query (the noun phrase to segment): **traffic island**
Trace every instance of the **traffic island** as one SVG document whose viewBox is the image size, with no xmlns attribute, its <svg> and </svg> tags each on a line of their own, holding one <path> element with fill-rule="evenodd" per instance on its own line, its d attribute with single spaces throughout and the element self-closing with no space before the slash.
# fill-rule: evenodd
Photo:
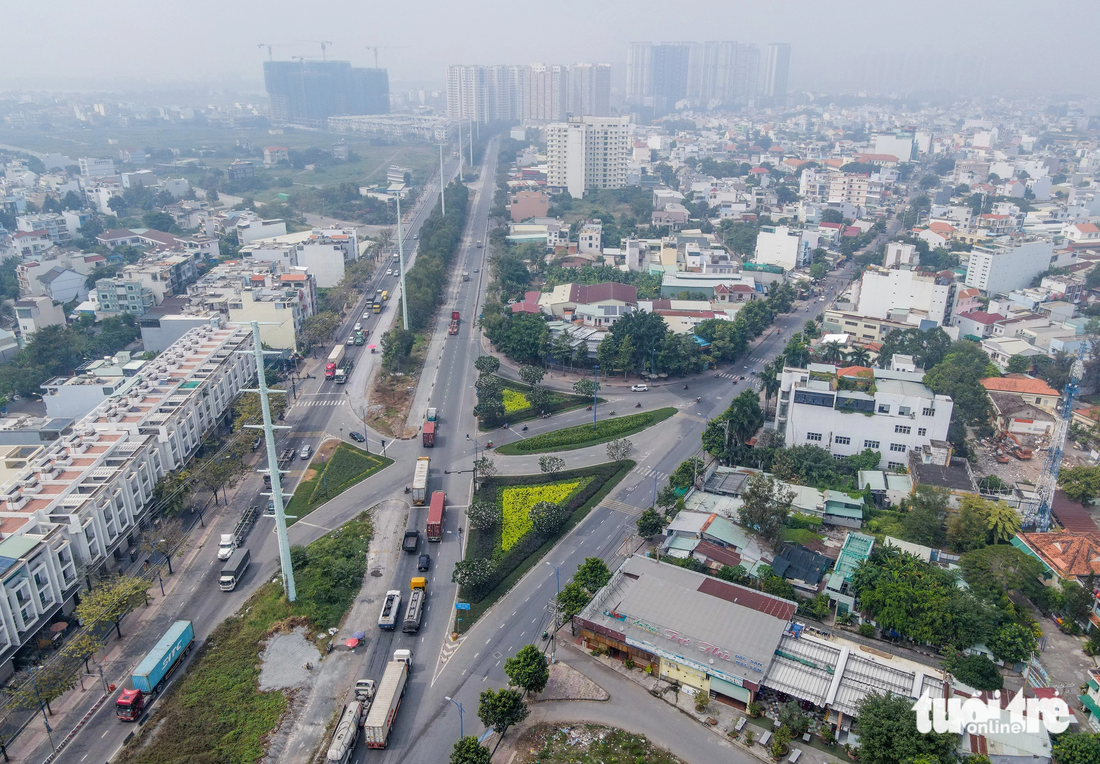
<svg viewBox="0 0 1100 764">
<path fill-rule="evenodd" d="M 677 413 L 677 409 L 672 406 L 625 416 L 619 416 L 598 421 L 595 425 L 588 423 L 536 435 L 497 447 L 496 452 L 501 455 L 524 455 L 581 449 L 638 433 L 671 417 Z"/>
<path fill-rule="evenodd" d="M 372 454 L 348 443 L 333 439 L 325 442 L 319 448 L 302 479 L 294 489 L 293 495 L 285 510 L 288 527 L 304 517 L 331 499 L 390 465 L 394 460 L 379 454 Z"/>
</svg>

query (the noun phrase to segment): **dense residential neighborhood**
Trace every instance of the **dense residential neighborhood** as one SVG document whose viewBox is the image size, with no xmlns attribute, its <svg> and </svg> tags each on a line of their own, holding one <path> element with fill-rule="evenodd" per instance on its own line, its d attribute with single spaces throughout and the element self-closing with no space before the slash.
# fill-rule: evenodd
<svg viewBox="0 0 1100 764">
<path fill-rule="evenodd" d="M 406 9 L 378 9 L 368 47 L 342 30 L 364 20 L 349 6 L 319 40 L 267 43 L 207 28 L 217 67 L 247 48 L 250 69 L 208 87 L 190 55 L 137 85 L 90 62 L 81 88 L 19 70 L 0 94 L 0 757 L 24 762 L 448 761 L 455 764 L 568 761 L 985 764 L 1100 762 L 1100 115 L 1086 46 L 1068 44 L 1044 75 L 937 49 L 867 55 L 880 40 L 820 54 L 804 42 L 810 16 L 785 19 L 781 43 L 747 12 L 675 10 L 724 31 L 686 35 L 643 14 L 628 40 L 621 4 L 588 8 L 594 26 L 567 39 L 502 18 L 476 33 L 450 8 L 408 21 L 415 45 L 388 28 Z M 123 46 L 117 10 L 71 7 L 59 27 L 115 23 L 102 39 Z M 175 51 L 177 33 L 154 8 L 133 27 Z M 900 22 L 938 38 L 937 16 Z M 851 38 L 865 21 L 821 25 Z M 1034 55 L 1054 56 L 1037 31 Z M 444 18 L 458 35 L 427 31 Z"/>
</svg>

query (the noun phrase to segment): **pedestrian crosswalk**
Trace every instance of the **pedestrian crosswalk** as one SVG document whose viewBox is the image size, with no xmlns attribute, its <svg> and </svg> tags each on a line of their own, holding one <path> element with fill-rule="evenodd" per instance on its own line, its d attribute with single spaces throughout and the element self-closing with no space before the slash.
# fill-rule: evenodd
<svg viewBox="0 0 1100 764">
<path fill-rule="evenodd" d="M 648 478 L 656 477 L 662 480 L 668 477 L 669 474 L 658 471 L 646 466 L 639 465 L 632 469 L 631 472 Z"/>
<path fill-rule="evenodd" d="M 632 516 L 639 516 L 643 510 L 623 502 L 611 499 L 605 499 L 600 502 L 600 506 L 625 514 Z"/>
<path fill-rule="evenodd" d="M 295 405 L 300 406 L 314 407 L 319 406 L 333 406 L 346 405 L 347 400 L 343 397 L 338 398 L 309 400 L 298 400 Z"/>
</svg>

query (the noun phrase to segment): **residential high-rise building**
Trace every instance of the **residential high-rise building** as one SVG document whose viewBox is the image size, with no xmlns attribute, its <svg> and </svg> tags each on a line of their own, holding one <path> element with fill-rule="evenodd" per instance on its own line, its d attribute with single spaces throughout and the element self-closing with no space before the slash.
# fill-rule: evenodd
<svg viewBox="0 0 1100 764">
<path fill-rule="evenodd" d="M 764 73 L 761 85 L 761 95 L 767 98 L 781 101 L 786 98 L 790 53 L 790 43 L 772 43 L 767 46 Z"/>
<path fill-rule="evenodd" d="M 653 46 L 651 59 L 652 63 L 651 92 L 653 110 L 656 117 L 676 110 L 678 104 L 688 97 L 688 76 L 691 45 L 681 43 L 665 43 Z"/>
<path fill-rule="evenodd" d="M 572 99 L 569 84 L 569 67 L 556 65 L 533 64 L 524 68 L 524 76 L 521 94 L 522 102 L 521 116 L 523 120 L 547 122 L 566 119 Z"/>
<path fill-rule="evenodd" d="M 651 71 L 652 43 L 646 42 L 632 42 L 628 50 L 626 98 L 627 104 L 640 105 L 646 105 L 645 101 L 651 90 Z"/>
<path fill-rule="evenodd" d="M 572 88 L 572 100 L 570 110 L 574 116 L 591 116 L 606 117 L 610 115 L 611 68 L 609 64 L 599 64 L 579 63 L 571 67 L 570 76 Z"/>
<path fill-rule="evenodd" d="M 522 117 L 522 88 L 526 67 L 510 65 L 485 66 L 485 96 L 487 121 L 519 121 Z"/>
<path fill-rule="evenodd" d="M 330 116 L 376 114 L 389 113 L 388 74 L 386 70 L 357 68 L 345 61 L 264 61 L 265 86 L 271 102 L 272 120 L 280 122 L 322 127 Z"/>
<path fill-rule="evenodd" d="M 452 65 L 448 67 L 447 84 L 447 116 L 452 119 L 469 120 L 480 122 L 487 122 L 486 95 L 486 66 Z"/>
<path fill-rule="evenodd" d="M 556 122 L 547 126 L 547 184 L 549 188 L 568 191 L 574 198 L 580 198 L 587 189 L 619 188 L 625 185 L 628 150 L 628 134 L 629 118 L 581 116 L 570 118 L 568 122 Z"/>
<path fill-rule="evenodd" d="M 737 47 L 732 79 L 734 97 L 745 100 L 755 98 L 758 93 L 760 62 L 760 49 L 755 45 L 738 43 Z"/>
</svg>

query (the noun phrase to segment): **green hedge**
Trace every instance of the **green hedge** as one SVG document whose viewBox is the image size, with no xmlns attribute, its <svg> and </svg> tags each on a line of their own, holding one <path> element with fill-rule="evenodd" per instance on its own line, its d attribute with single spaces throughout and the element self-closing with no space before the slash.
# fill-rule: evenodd
<svg viewBox="0 0 1100 764">
<path fill-rule="evenodd" d="M 353 486 L 393 463 L 393 459 L 381 455 L 372 454 L 343 441 L 336 447 L 331 458 L 321 467 L 319 454 L 315 456 L 309 467 L 318 471 L 312 479 L 299 482 L 286 506 L 287 522 L 288 527 L 318 507 Z"/>
<path fill-rule="evenodd" d="M 492 577 L 476 591 L 460 591 L 460 597 L 471 603 L 471 611 L 464 616 L 462 630 L 468 628 L 558 541 L 581 521 L 636 464 L 628 459 L 620 465 L 612 462 L 550 474 L 495 477 L 486 481 L 475 496 L 475 501 L 501 502 L 500 489 L 515 486 L 538 485 L 588 477 L 594 478 L 569 498 L 566 507 L 571 513 L 568 520 L 551 536 L 546 537 L 531 531 L 498 560 Z M 500 532 L 499 527 L 483 530 L 470 529 L 465 558 L 493 558 L 497 545 L 496 540 Z"/>
<path fill-rule="evenodd" d="M 500 446 L 495 450 L 502 455 L 517 455 L 578 449 L 602 443 L 638 432 L 654 425 L 674 415 L 678 410 L 670 406 L 652 411 L 599 421 L 594 428 L 591 424 L 579 425 L 549 432 Z"/>
<path fill-rule="evenodd" d="M 588 398 L 545 388 L 549 395 L 549 401 L 544 409 L 536 411 L 532 406 L 505 414 L 504 419 L 510 424 L 532 420 L 538 418 L 543 411 L 553 414 L 576 409 L 589 404 L 592 401 Z M 528 394 L 532 388 L 524 383 L 511 380 L 500 377 L 505 388 Z M 479 430 L 485 432 L 493 431 L 499 428 L 498 424 L 488 425 L 479 419 Z M 601 397 L 598 402 L 604 402 Z"/>
</svg>

